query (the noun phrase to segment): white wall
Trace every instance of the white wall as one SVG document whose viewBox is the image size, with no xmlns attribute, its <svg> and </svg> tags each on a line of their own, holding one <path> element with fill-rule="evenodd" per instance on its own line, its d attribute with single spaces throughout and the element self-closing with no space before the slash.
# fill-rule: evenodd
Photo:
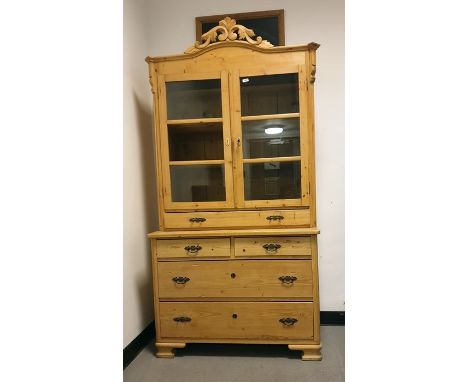
<svg viewBox="0 0 468 382">
<path fill-rule="evenodd" d="M 313 41 L 321 44 L 317 58 L 316 103 L 316 132 L 317 198 L 318 225 L 322 232 L 319 237 L 321 310 L 344 310 L 344 0 L 292 0 L 288 2 L 277 0 L 258 0 L 254 2 L 224 2 L 217 0 L 186 1 L 182 0 L 124 0 L 124 231 L 124 347 L 152 320 L 149 249 L 145 234 L 156 227 L 156 218 L 153 169 L 149 128 L 151 117 L 151 96 L 144 57 L 148 55 L 157 56 L 181 53 L 195 41 L 195 16 L 276 9 L 285 9 L 286 44 L 301 44 Z"/>
<path fill-rule="evenodd" d="M 317 54 L 317 70 L 315 86 L 316 128 L 317 211 L 318 226 L 321 230 L 319 238 L 321 310 L 344 310 L 344 0 L 292 0 L 288 1 L 272 0 L 243 1 L 231 2 L 215 0 L 186 1 L 180 0 L 148 0 L 150 5 L 149 12 L 150 21 L 149 38 L 150 47 L 149 54 L 155 56 L 181 53 L 195 41 L 195 16 L 277 9 L 285 9 L 285 34 L 286 44 L 301 44 L 313 41 L 321 44 Z"/>
<path fill-rule="evenodd" d="M 144 60 L 149 51 L 149 34 L 147 30 L 147 0 L 124 0 L 124 93 L 123 116 L 124 123 L 123 138 L 124 197 L 123 288 L 123 347 L 130 342 L 153 320 L 150 249 L 146 234 L 157 229 L 157 218 L 152 137 L 152 115 L 151 94 L 149 88 L 147 64 Z"/>
</svg>

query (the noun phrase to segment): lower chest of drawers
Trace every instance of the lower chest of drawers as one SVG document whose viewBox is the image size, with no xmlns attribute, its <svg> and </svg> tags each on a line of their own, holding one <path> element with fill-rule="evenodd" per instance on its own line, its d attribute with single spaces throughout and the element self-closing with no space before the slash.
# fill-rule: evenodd
<svg viewBox="0 0 468 382">
<path fill-rule="evenodd" d="M 255 237 L 177 238 L 152 241 L 153 255 L 153 278 L 157 332 L 157 341 L 211 342 L 280 343 L 300 343 L 317 340 L 318 300 L 318 289 L 316 277 L 316 236 L 287 237 L 260 236 Z"/>
</svg>

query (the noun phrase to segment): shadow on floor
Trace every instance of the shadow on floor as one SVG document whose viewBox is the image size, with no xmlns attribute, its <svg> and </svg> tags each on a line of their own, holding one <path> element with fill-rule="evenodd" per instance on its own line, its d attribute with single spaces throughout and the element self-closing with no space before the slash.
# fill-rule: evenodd
<svg viewBox="0 0 468 382">
<path fill-rule="evenodd" d="M 247 345 L 243 344 L 210 344 L 204 343 L 202 344 L 188 343 L 185 348 L 180 349 L 176 349 L 176 356 L 179 357 L 204 356 L 229 357 L 266 357 L 273 358 L 277 357 L 295 359 L 301 359 L 302 351 L 292 351 L 288 349 L 287 345 L 271 345 L 251 344 Z M 153 345 L 150 349 L 155 353 L 156 349 Z"/>
</svg>

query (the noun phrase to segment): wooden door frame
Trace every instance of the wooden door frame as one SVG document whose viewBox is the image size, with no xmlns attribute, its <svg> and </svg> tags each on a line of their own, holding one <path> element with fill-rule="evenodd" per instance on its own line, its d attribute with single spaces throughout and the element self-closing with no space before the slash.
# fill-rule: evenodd
<svg viewBox="0 0 468 382">
<path fill-rule="evenodd" d="M 161 163 L 163 191 L 163 201 L 165 211 L 180 210 L 210 210 L 229 209 L 234 208 L 231 141 L 229 95 L 229 88 L 228 73 L 225 69 L 197 74 L 191 73 L 158 75 L 159 101 L 159 128 L 161 140 Z M 206 79 L 219 79 L 221 83 L 221 96 L 223 135 L 223 147 L 224 157 L 223 162 L 226 201 L 195 202 L 173 202 L 171 188 L 169 146 L 166 86 L 166 82 L 186 81 L 195 80 L 204 80 Z"/>
<path fill-rule="evenodd" d="M 309 170 L 308 166 L 309 154 L 307 148 L 309 137 L 308 131 L 307 98 L 307 78 L 305 65 L 278 65 L 276 66 L 262 67 L 238 70 L 234 70 L 230 77 L 230 87 L 231 93 L 230 98 L 232 107 L 231 120 L 231 134 L 233 142 L 233 165 L 235 208 L 270 208 L 293 207 L 309 207 L 310 201 Z M 240 77 L 266 75 L 287 74 L 290 73 L 298 73 L 299 109 L 300 137 L 301 141 L 300 145 L 301 157 L 300 163 L 301 169 L 301 197 L 296 199 L 249 200 L 245 201 L 244 184 L 244 176 L 243 171 L 244 163 L 242 143 L 242 126 L 240 84 Z M 277 114 L 280 119 L 281 114 Z"/>
</svg>

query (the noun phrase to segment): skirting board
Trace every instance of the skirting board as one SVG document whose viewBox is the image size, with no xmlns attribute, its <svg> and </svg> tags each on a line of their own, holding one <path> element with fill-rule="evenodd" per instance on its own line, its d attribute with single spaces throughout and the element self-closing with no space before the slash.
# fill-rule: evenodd
<svg viewBox="0 0 468 382">
<path fill-rule="evenodd" d="M 125 369 L 137 356 L 155 337 L 155 324 L 153 320 L 133 341 L 124 348 L 123 353 L 123 369 Z M 320 311 L 320 324 L 324 326 L 328 325 L 345 326 L 345 311 Z"/>
<path fill-rule="evenodd" d="M 155 337 L 155 324 L 154 319 L 133 341 L 124 348 L 123 353 L 123 369 L 125 369 L 137 356 Z"/>
</svg>

